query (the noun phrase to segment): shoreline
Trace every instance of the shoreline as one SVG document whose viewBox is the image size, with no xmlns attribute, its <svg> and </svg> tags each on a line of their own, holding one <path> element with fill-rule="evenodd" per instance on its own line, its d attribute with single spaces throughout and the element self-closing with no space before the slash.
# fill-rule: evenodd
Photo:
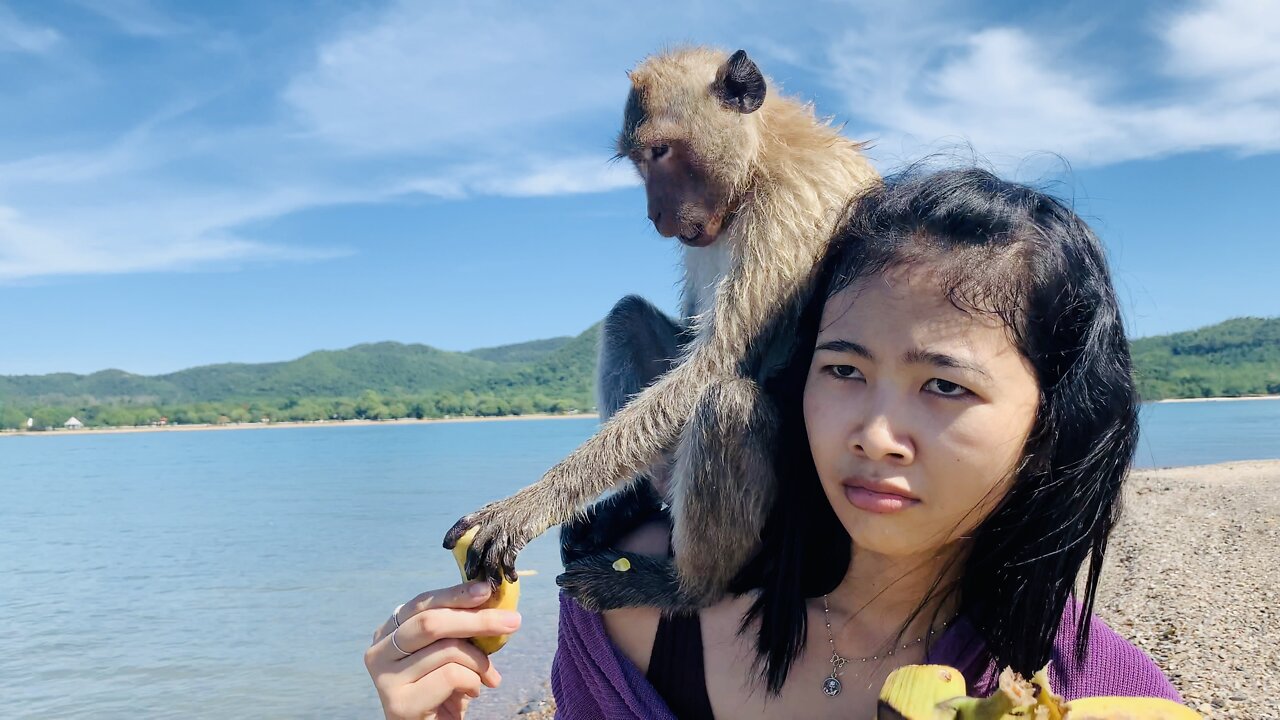
<svg viewBox="0 0 1280 720">
<path fill-rule="evenodd" d="M 62 428 L 39 431 L 11 430 L 0 431 L 0 437 L 66 437 L 94 435 L 164 432 L 188 432 L 279 429 L 290 428 L 306 428 L 409 425 L 543 420 L 597 419 L 598 415 L 592 412 L 555 414 L 549 413 L 535 413 L 524 415 L 494 416 L 463 416 L 443 418 L 406 418 L 383 420 L 361 420 L 284 421 L 264 423 L 188 424 L 176 425 L 152 426 L 104 427 L 73 429 Z"/>
<path fill-rule="evenodd" d="M 1173 398 L 1150 401 L 1153 404 L 1192 403 L 1215 402 L 1234 402 L 1253 401 L 1280 400 L 1280 394 L 1274 395 L 1256 395 L 1225 397 L 1197 398 Z"/>
<path fill-rule="evenodd" d="M 1210 720 L 1275 720 L 1269 710 L 1280 695 L 1280 676 L 1273 671 L 1280 661 L 1280 566 L 1274 561 L 1280 551 L 1280 460 L 1249 460 L 1132 470 L 1125 483 L 1123 512 L 1106 552 L 1094 613 L 1119 635 L 1152 658 L 1182 696 L 1184 704 Z M 510 720 L 552 720 L 555 704 L 548 689 L 543 696 L 510 703 Z M 1082 570 L 1077 591 L 1082 592 L 1085 574 Z"/>
</svg>

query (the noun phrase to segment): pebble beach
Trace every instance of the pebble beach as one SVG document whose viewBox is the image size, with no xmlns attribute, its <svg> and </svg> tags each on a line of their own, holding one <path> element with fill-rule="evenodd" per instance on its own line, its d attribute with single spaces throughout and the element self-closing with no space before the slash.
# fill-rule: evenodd
<svg viewBox="0 0 1280 720">
<path fill-rule="evenodd" d="M 1280 720 L 1280 461 L 1252 461 L 1203 466 L 1135 471 L 1130 479 L 1124 516 L 1108 551 L 1096 612 L 1118 632 L 1154 657 L 1182 694 L 1186 703 L 1210 719 Z"/>
<path fill-rule="evenodd" d="M 1201 466 L 1134 471 L 1129 480 L 1123 517 L 1111 541 L 1095 611 L 1116 630 L 1154 658 L 1182 694 L 1186 703 L 1209 719 L 1280 720 L 1280 461 L 1250 461 Z M 518 716 L 524 720 L 554 717 L 552 704 L 534 701 Z"/>
</svg>

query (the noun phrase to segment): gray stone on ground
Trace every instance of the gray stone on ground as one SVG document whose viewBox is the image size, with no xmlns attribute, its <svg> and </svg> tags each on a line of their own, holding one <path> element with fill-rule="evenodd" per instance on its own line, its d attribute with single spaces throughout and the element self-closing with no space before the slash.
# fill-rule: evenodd
<svg viewBox="0 0 1280 720">
<path fill-rule="evenodd" d="M 1186 703 L 1207 717 L 1252 720 L 1280 720 L 1280 461 L 1257 461 L 1193 467 L 1135 471 L 1129 481 L 1123 518 L 1110 543 L 1095 612 L 1119 633 L 1154 657 L 1182 694 Z"/>
</svg>

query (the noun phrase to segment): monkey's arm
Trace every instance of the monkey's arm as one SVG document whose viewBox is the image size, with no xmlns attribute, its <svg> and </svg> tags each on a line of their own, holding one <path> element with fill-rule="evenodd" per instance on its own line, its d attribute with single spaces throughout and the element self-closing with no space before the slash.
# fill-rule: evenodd
<svg viewBox="0 0 1280 720">
<path fill-rule="evenodd" d="M 482 572 L 495 583 L 502 573 L 514 581 L 516 553 L 550 526 L 561 523 L 605 491 L 646 471 L 676 444 L 705 388 L 714 380 L 754 375 L 753 365 L 779 323 L 786 325 L 794 316 L 804 278 L 775 266 L 732 270 L 718 289 L 714 313 L 692 344 L 686 359 L 622 408 L 597 434 L 550 470 L 538 482 L 459 520 L 444 537 L 448 549 L 472 526 L 480 525 L 467 566 L 469 576 Z M 742 279 L 755 276 L 750 284 Z"/>
</svg>

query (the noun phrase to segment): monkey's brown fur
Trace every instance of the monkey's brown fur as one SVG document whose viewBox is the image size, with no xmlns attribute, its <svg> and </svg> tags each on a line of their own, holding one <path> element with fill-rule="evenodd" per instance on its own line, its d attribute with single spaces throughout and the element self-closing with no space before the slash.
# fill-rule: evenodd
<svg viewBox="0 0 1280 720">
<path fill-rule="evenodd" d="M 746 55 L 692 47 L 649 57 L 630 74 L 632 89 L 618 150 L 633 159 L 645 180 L 652 220 L 662 235 L 681 235 L 688 253 L 684 306 L 693 333 L 678 364 L 629 401 L 593 437 L 533 484 L 460 520 L 445 537 L 448 548 L 472 525 L 480 525 L 471 570 L 514 578 L 514 556 L 529 540 L 571 516 L 610 488 L 653 470 L 674 450 L 670 499 L 677 584 L 671 577 L 653 579 L 654 592 L 601 599 L 571 579 L 570 589 L 596 607 L 627 603 L 657 604 L 673 609 L 689 609 L 713 603 L 754 550 L 775 488 L 771 452 L 776 419 L 758 384 L 792 352 L 794 324 L 807 297 L 812 271 L 849 200 L 878 177 L 855 144 L 815 117 L 811 107 L 765 91 L 766 82 Z M 706 283 L 695 264 L 713 251 L 727 251 L 727 266 L 718 282 Z M 578 580 L 592 582 L 588 566 Z M 617 581 L 619 574 L 595 579 Z"/>
</svg>

